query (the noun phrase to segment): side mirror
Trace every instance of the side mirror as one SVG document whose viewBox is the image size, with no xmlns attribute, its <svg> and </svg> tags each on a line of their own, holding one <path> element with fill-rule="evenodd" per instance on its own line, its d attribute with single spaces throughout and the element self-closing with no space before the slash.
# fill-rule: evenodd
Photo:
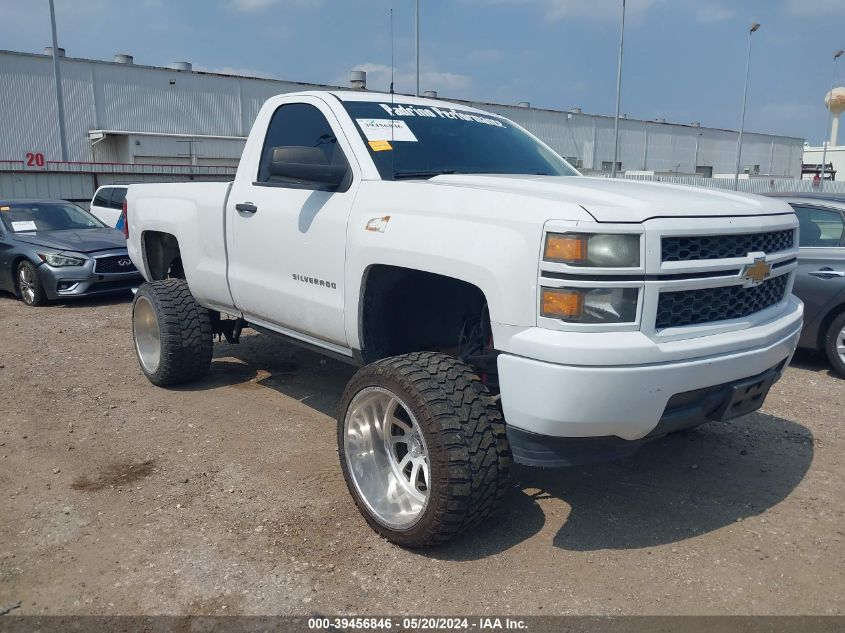
<svg viewBox="0 0 845 633">
<path fill-rule="evenodd" d="M 348 166 L 344 164 L 330 164 L 326 162 L 326 155 L 317 147 L 277 147 L 272 150 L 269 173 L 271 177 L 281 178 L 306 183 L 324 186 L 328 188 L 336 188 L 341 185 L 348 171 Z"/>
</svg>

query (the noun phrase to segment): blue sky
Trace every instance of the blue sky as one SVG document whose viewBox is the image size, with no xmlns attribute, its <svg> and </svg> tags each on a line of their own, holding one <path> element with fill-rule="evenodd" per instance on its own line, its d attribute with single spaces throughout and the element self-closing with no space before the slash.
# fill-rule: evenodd
<svg viewBox="0 0 845 633">
<path fill-rule="evenodd" d="M 821 101 L 830 84 L 833 51 L 845 47 L 845 0 L 629 0 L 622 111 L 637 119 L 663 117 L 674 122 L 701 121 L 703 125 L 738 128 L 748 28 L 755 20 L 763 26 L 755 35 L 746 130 L 802 136 L 816 145 L 823 135 L 826 111 Z M 166 65 L 176 60 L 191 60 L 197 69 L 325 83 L 346 83 L 349 69 L 368 69 L 371 89 L 387 88 L 390 61 L 389 8 L 394 8 L 396 90 L 410 93 L 414 87 L 413 0 L 56 0 L 60 43 L 71 56 L 110 60 L 116 52 L 131 52 L 139 64 Z M 422 66 L 421 90 L 435 89 L 443 96 L 509 103 L 526 100 L 539 107 L 562 109 L 578 106 L 591 113 L 612 114 L 614 107 L 620 0 L 421 0 Z M 50 41 L 48 0 L 0 0 L 3 27 L 0 48 L 38 53 Z M 845 84 L 845 56 L 837 67 L 837 85 Z"/>
</svg>

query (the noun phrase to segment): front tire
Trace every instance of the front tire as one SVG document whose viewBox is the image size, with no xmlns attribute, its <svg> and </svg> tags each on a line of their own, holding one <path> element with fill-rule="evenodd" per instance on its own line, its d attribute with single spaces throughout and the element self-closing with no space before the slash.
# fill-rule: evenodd
<svg viewBox="0 0 845 633">
<path fill-rule="evenodd" d="M 210 315 L 207 309 L 199 305 L 192 295 L 185 280 L 176 279 L 143 283 L 134 297 L 132 313 L 133 338 L 139 363 L 144 374 L 154 384 L 161 387 L 188 383 L 202 378 L 209 371 L 213 350 L 213 336 Z"/>
<path fill-rule="evenodd" d="M 845 311 L 836 316 L 832 321 L 827 331 L 825 338 L 825 351 L 830 362 L 834 369 L 841 375 L 845 376 Z"/>
<path fill-rule="evenodd" d="M 502 416 L 485 387 L 469 366 L 449 356 L 431 352 L 419 352 L 381 360 L 359 370 L 348 384 L 342 397 L 338 422 L 338 443 L 341 466 L 350 492 L 361 513 L 373 529 L 388 540 L 405 547 L 426 547 L 452 539 L 490 516 L 506 492 L 511 456 Z"/>
<path fill-rule="evenodd" d="M 24 260 L 19 263 L 16 272 L 16 285 L 20 299 L 27 305 L 36 307 L 45 305 L 47 302 L 47 298 L 36 268 L 31 262 Z"/>
</svg>

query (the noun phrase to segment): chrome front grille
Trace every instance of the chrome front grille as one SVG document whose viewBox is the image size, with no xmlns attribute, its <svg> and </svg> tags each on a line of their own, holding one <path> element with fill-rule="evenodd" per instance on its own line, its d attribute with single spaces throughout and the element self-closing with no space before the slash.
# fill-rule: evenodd
<svg viewBox="0 0 845 633">
<path fill-rule="evenodd" d="M 789 275 L 784 274 L 747 289 L 740 285 L 677 291 L 665 291 L 660 293 L 657 306 L 656 329 L 694 325 L 746 317 L 779 303 L 785 297 Z"/>
<path fill-rule="evenodd" d="M 674 236 L 662 238 L 662 262 L 669 262 L 722 259 L 744 257 L 750 253 L 761 252 L 769 254 L 793 249 L 795 234 L 793 229 L 778 231 L 732 235 L 692 236 Z"/>
</svg>

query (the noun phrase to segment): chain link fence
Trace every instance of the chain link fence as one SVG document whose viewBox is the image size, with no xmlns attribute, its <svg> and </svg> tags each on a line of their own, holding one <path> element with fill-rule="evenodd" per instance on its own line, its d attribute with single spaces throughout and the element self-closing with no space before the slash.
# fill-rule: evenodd
<svg viewBox="0 0 845 633">
<path fill-rule="evenodd" d="M 821 183 L 817 186 L 810 180 L 801 180 L 789 178 L 764 178 L 739 179 L 737 189 L 741 192 L 760 194 L 771 193 L 793 193 L 791 192 L 845 194 L 845 181 L 825 181 L 822 189 Z M 734 189 L 734 178 L 708 178 L 691 176 L 639 175 L 623 175 L 622 178 L 629 180 L 647 181 L 730 190 Z"/>
</svg>

